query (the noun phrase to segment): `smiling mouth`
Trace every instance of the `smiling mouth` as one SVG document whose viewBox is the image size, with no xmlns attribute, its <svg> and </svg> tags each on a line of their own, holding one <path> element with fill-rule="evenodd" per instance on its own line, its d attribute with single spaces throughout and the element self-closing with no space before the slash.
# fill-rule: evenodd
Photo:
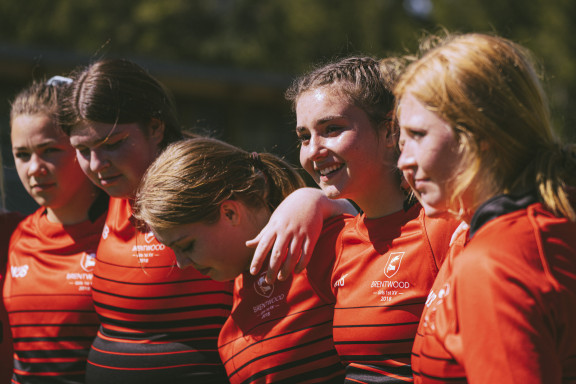
<svg viewBox="0 0 576 384">
<path fill-rule="evenodd" d="M 343 163 L 339 163 L 341 164 L 337 164 L 327 167 L 317 170 L 318 174 L 322 177 L 325 177 L 330 175 L 336 172 L 345 166 L 344 165 Z"/>
</svg>

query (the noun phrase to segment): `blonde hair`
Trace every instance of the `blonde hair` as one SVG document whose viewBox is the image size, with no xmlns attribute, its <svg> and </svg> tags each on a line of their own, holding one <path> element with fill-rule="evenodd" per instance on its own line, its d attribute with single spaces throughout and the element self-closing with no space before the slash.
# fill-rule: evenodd
<svg viewBox="0 0 576 384">
<path fill-rule="evenodd" d="M 505 193 L 516 193 L 532 189 L 538 194 L 540 201 L 554 213 L 575 220 L 576 216 L 569 200 L 567 185 L 574 182 L 576 167 L 574 146 L 562 146 L 552 129 L 547 100 L 531 55 L 525 48 L 505 38 L 483 34 L 462 34 L 443 37 L 431 36 L 423 41 L 420 52 L 420 58 L 409 66 L 399 81 L 394 92 L 398 101 L 407 93 L 412 94 L 429 109 L 451 125 L 459 143 L 462 156 L 461 171 L 452 181 L 453 185 L 450 206 L 461 212 L 462 208 L 458 198 L 466 190 L 472 190 L 479 196 L 493 196 Z"/>
<path fill-rule="evenodd" d="M 287 195 L 297 189 L 305 186 L 303 179 L 289 164 L 274 155 L 266 153 L 251 153 L 216 139 L 204 137 L 180 140 L 172 144 L 158 157 L 146 172 L 136 196 L 134 208 L 134 216 L 147 224 L 153 229 L 165 229 L 184 224 L 199 222 L 213 223 L 219 219 L 219 206 L 227 199 L 239 200 L 251 208 L 266 208 L 273 211 Z"/>
</svg>

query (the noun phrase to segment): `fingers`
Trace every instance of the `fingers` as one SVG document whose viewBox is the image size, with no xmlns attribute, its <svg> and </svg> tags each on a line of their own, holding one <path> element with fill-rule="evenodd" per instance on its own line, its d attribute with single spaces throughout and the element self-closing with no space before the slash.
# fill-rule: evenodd
<svg viewBox="0 0 576 384">
<path fill-rule="evenodd" d="M 260 270 L 266 260 L 267 256 L 275 241 L 275 235 L 262 235 L 262 231 L 256 238 L 255 238 L 246 242 L 246 247 L 256 248 L 251 262 L 250 269 L 250 273 L 255 276 Z"/>
<path fill-rule="evenodd" d="M 305 269 L 309 262 L 311 258 L 313 251 L 313 247 L 311 247 L 311 243 L 309 239 L 305 239 L 301 250 L 301 255 L 298 262 L 295 267 L 294 269 L 294 273 L 299 273 L 303 271 Z"/>
<path fill-rule="evenodd" d="M 286 237 L 281 237 L 277 236 L 270 255 L 269 267 L 267 273 L 266 277 L 266 281 L 271 284 L 275 281 L 284 262 L 286 258 L 288 250 L 288 246 L 286 241 Z"/>
<path fill-rule="evenodd" d="M 290 247 L 290 251 L 285 255 L 285 259 L 283 264 L 278 275 L 278 279 L 282 281 L 286 280 L 290 274 L 294 272 L 294 268 L 299 261 L 302 251 L 302 242 L 298 236 L 297 236 L 292 239 Z"/>
</svg>

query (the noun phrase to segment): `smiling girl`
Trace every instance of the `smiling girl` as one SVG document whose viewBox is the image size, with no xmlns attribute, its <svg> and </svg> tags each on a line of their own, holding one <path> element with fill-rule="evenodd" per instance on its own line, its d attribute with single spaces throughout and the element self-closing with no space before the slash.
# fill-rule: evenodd
<svg viewBox="0 0 576 384">
<path fill-rule="evenodd" d="M 335 264 L 331 272 L 332 293 L 336 300 L 333 332 L 336 349 L 346 368 L 346 382 L 363 383 L 403 383 L 412 381 L 410 354 L 420 316 L 429 290 L 448 247 L 449 240 L 457 225 L 456 221 L 429 218 L 418 204 L 403 190 L 401 175 L 396 167 L 398 128 L 392 116 L 395 103 L 391 90 L 401 69 L 400 62 L 394 59 L 380 61 L 367 57 L 351 57 L 324 66 L 297 79 L 287 93 L 287 98 L 293 101 L 297 120 L 296 132 L 301 143 L 300 162 L 328 197 L 335 199 L 350 199 L 363 211 L 340 232 Z M 299 215 L 293 193 L 276 211 L 285 215 Z M 269 235 L 262 235 L 265 244 Z"/>
</svg>

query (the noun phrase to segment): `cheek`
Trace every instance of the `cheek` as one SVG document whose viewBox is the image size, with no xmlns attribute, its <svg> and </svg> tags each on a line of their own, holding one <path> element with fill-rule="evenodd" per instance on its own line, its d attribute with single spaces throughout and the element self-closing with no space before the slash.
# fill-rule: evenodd
<svg viewBox="0 0 576 384">
<path fill-rule="evenodd" d="M 79 154 L 77 154 L 76 158 L 77 162 L 81 169 L 85 174 L 90 175 L 90 164 L 89 159 L 84 157 Z"/>
<path fill-rule="evenodd" d="M 16 170 L 19 177 L 21 181 L 25 186 L 28 185 L 28 179 L 27 175 L 28 169 L 28 165 L 25 163 L 18 160 L 16 160 L 15 163 Z"/>
<path fill-rule="evenodd" d="M 309 173 L 312 174 L 313 172 L 313 165 L 311 160 L 310 159 L 309 152 L 306 147 L 301 147 L 299 157 L 301 166 Z"/>
</svg>

